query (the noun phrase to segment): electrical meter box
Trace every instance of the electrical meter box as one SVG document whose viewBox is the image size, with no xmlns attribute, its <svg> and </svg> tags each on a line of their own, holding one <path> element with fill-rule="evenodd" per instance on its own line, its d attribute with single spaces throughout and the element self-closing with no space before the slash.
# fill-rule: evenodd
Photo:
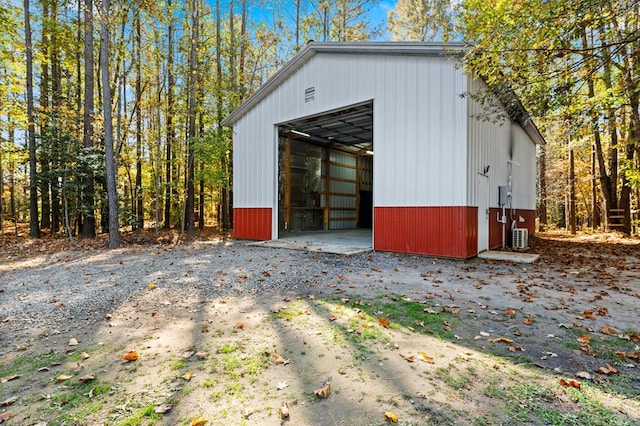
<svg viewBox="0 0 640 426">
<path fill-rule="evenodd" d="M 509 187 L 507 186 L 499 186 L 499 203 L 498 203 L 500 207 L 505 206 L 508 204 L 508 198 L 510 194 L 509 191 Z"/>
</svg>

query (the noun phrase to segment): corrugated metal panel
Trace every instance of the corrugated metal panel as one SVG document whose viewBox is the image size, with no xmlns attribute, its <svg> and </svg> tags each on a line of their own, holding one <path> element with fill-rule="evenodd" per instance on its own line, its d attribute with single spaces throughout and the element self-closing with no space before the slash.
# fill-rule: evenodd
<svg viewBox="0 0 640 426">
<path fill-rule="evenodd" d="M 272 208 L 234 208 L 233 212 L 234 216 L 233 231 L 234 238 L 261 240 L 268 240 L 272 239 Z"/>
<path fill-rule="evenodd" d="M 412 253 L 455 258 L 467 258 L 477 255 L 477 208 L 454 206 L 450 207 L 374 207 L 374 250 Z"/>
<path fill-rule="evenodd" d="M 536 211 L 534 210 L 516 209 L 509 213 L 516 222 L 516 227 L 521 228 L 527 228 L 529 235 L 535 235 L 535 227 Z M 491 221 L 489 233 L 489 249 L 494 249 L 502 246 L 502 225 L 496 221 Z M 511 220 L 508 220 L 505 229 L 505 242 L 507 246 L 511 246 L 509 238 L 511 227 Z M 501 214 L 501 209 L 491 207 L 490 212 L 491 217 Z M 521 217 L 524 221 L 519 221 Z"/>
<path fill-rule="evenodd" d="M 466 163 L 465 143 L 467 130 L 463 124 L 466 119 L 466 101 L 459 96 L 466 91 L 466 76 L 453 59 L 447 57 L 398 55 L 348 55 L 319 53 L 239 120 L 234 127 L 234 204 L 239 207 L 276 207 L 277 147 L 274 124 L 374 99 L 374 192 L 374 204 L 388 206 L 465 205 Z M 304 94 L 308 87 L 315 87 L 315 101 L 305 103 Z"/>
<path fill-rule="evenodd" d="M 536 146 L 522 128 L 518 125 L 514 124 L 513 128 L 514 148 L 513 156 L 515 161 L 520 165 L 514 165 L 512 172 L 513 204 L 515 208 L 535 210 L 536 206 Z"/>
</svg>

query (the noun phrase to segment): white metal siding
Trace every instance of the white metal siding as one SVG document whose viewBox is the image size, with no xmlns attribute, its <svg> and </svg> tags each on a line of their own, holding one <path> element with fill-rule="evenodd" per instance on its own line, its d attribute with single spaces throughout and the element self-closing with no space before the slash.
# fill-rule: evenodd
<svg viewBox="0 0 640 426">
<path fill-rule="evenodd" d="M 479 188 L 483 190 L 488 186 L 489 196 L 489 207 L 498 207 L 498 186 L 509 186 L 509 175 L 511 179 L 513 208 L 524 209 L 535 209 L 535 185 L 536 151 L 535 144 L 524 131 L 519 124 L 505 120 L 498 120 L 495 115 L 488 115 L 479 104 L 469 97 L 468 140 L 468 165 L 469 169 L 467 201 L 468 205 L 477 206 L 482 199 L 478 193 Z M 486 90 L 486 86 L 481 80 L 470 77 L 470 93 L 476 93 L 482 90 Z M 488 177 L 480 175 L 486 166 L 490 166 Z M 520 164 L 508 164 L 510 159 Z M 488 180 L 487 185 L 479 180 Z M 512 149 L 512 159 L 508 154 Z"/>
<path fill-rule="evenodd" d="M 466 146 L 467 101 L 460 96 L 466 91 L 466 76 L 451 57 L 398 55 L 364 55 L 326 54 L 318 53 L 237 122 L 234 126 L 234 207 L 276 207 L 277 147 L 274 124 L 327 111 L 370 100 L 374 100 L 374 201 L 376 206 L 466 206 L 467 161 Z M 309 87 L 315 87 L 315 101 L 305 103 L 304 92 Z"/>
<path fill-rule="evenodd" d="M 512 172 L 513 207 L 519 209 L 535 210 L 536 206 L 536 146 L 522 128 L 517 124 L 513 124 L 513 131 L 514 147 L 513 158 L 519 165 L 514 165 Z"/>
</svg>

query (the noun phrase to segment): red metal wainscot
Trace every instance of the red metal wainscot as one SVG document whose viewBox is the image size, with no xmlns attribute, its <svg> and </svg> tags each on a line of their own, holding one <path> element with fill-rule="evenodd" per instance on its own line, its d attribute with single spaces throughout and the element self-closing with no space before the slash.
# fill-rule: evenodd
<svg viewBox="0 0 640 426">
<path fill-rule="evenodd" d="M 258 240 L 272 240 L 272 208 L 234 208 L 234 223 L 233 234 L 234 238 Z"/>
<path fill-rule="evenodd" d="M 496 220 L 500 215 L 502 210 L 498 208 L 490 208 L 489 219 L 489 249 L 493 249 L 500 248 L 502 244 L 502 224 Z M 513 217 L 517 220 L 517 227 L 522 228 L 527 228 L 529 236 L 535 235 L 535 227 L 536 211 L 534 210 L 514 209 Z M 511 229 L 510 210 L 507 210 L 508 215 L 506 227 L 506 237 L 507 239 Z M 511 246 L 511 241 L 504 241 L 509 246 Z M 524 218 L 524 222 L 520 222 L 520 217 Z"/>
<path fill-rule="evenodd" d="M 478 236 L 477 207 L 469 206 L 438 206 L 434 207 L 376 207 L 374 211 L 374 250 L 421 254 L 454 258 L 468 258 L 477 255 L 477 240 Z"/>
</svg>

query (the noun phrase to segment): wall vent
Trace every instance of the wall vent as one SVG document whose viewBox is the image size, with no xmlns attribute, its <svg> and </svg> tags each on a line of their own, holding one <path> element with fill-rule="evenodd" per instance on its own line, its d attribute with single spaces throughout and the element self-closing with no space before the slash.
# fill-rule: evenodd
<svg viewBox="0 0 640 426">
<path fill-rule="evenodd" d="M 315 87 L 310 87 L 306 89 L 305 88 L 305 93 L 304 95 L 305 99 L 305 103 L 310 102 L 315 100 Z"/>
<path fill-rule="evenodd" d="M 514 228 L 512 231 L 512 247 L 518 249 L 526 249 L 528 246 L 528 228 Z"/>
</svg>

